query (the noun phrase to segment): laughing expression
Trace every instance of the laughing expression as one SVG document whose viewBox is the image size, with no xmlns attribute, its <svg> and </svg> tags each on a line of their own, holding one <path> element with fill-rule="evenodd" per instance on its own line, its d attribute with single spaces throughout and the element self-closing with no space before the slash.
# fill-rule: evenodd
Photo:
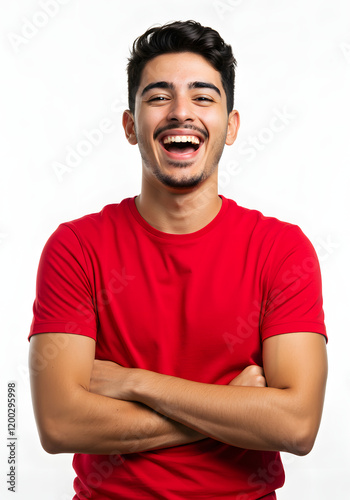
<svg viewBox="0 0 350 500">
<path fill-rule="evenodd" d="M 226 96 L 222 85 L 220 73 L 200 55 L 188 52 L 159 55 L 148 62 L 143 71 L 140 84 L 136 96 L 135 112 L 133 116 L 130 111 L 124 113 L 123 122 L 127 137 L 130 143 L 139 145 L 143 166 L 143 176 L 156 186 L 162 185 L 177 191 L 192 188 L 200 184 L 217 173 L 218 164 L 225 144 L 233 144 L 238 128 L 238 115 L 235 110 L 228 116 L 226 104 Z"/>
</svg>

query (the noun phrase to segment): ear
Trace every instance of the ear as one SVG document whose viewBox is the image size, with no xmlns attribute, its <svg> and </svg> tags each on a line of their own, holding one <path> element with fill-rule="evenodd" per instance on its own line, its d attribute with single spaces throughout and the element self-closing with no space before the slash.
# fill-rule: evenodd
<svg viewBox="0 0 350 500">
<path fill-rule="evenodd" d="M 240 116 L 237 110 L 234 110 L 230 112 L 228 121 L 227 132 L 226 140 L 225 144 L 227 145 L 231 145 L 235 142 L 238 132 L 240 124 Z"/>
<path fill-rule="evenodd" d="M 125 110 L 123 114 L 122 121 L 123 127 L 125 131 L 125 134 L 127 139 L 130 144 L 135 145 L 137 144 L 137 140 L 135 130 L 135 126 L 134 117 L 130 110 Z"/>
</svg>

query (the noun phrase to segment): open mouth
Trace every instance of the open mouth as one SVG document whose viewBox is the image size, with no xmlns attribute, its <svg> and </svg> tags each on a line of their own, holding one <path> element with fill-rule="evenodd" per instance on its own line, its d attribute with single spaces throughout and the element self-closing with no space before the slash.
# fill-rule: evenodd
<svg viewBox="0 0 350 500">
<path fill-rule="evenodd" d="M 177 155 L 190 155 L 198 151 L 198 150 L 202 144 L 202 140 L 198 137 L 193 135 L 165 135 L 160 139 L 161 144 L 165 150 L 169 153 Z"/>
</svg>

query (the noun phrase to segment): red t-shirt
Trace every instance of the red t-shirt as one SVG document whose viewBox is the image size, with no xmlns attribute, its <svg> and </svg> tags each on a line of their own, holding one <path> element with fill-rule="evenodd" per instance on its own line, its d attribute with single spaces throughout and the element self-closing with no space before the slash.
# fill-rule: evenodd
<svg viewBox="0 0 350 500">
<path fill-rule="evenodd" d="M 298 227 L 241 207 L 222 196 L 222 207 L 217 216 L 201 230 L 188 234 L 168 234 L 151 227 L 141 216 L 132 197 L 105 207 L 102 211 L 59 226 L 44 248 L 39 267 L 33 320 L 30 335 L 48 332 L 63 332 L 80 334 L 96 339 L 96 357 L 114 361 L 126 367 L 137 367 L 204 383 L 227 384 L 248 364 L 262 365 L 262 340 L 274 335 L 302 331 L 308 331 L 326 335 L 322 305 L 320 270 L 316 254 L 311 244 Z M 275 498 L 273 491 L 284 484 L 284 473 L 279 453 L 239 449 L 208 438 L 200 442 L 166 449 L 118 456 L 76 454 L 72 462 L 77 475 L 74 484 L 77 499 L 87 498 L 96 499 L 106 498 L 182 500 L 186 498 L 251 500 L 259 498 Z"/>
</svg>

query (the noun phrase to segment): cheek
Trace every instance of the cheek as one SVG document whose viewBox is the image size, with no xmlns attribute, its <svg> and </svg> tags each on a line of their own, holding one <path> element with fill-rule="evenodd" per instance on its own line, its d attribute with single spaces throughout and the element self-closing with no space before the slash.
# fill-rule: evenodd
<svg viewBox="0 0 350 500">
<path fill-rule="evenodd" d="M 156 144 L 154 140 L 153 142 L 153 135 L 146 131 L 141 127 L 137 129 L 136 130 L 136 135 L 138 146 L 141 152 L 142 155 L 142 151 L 143 152 L 149 156 L 150 155 L 154 156 L 156 153 Z"/>
<path fill-rule="evenodd" d="M 210 135 L 213 142 L 214 148 L 217 146 L 217 147 L 221 147 L 226 141 L 227 131 L 227 127 L 223 127 L 223 122 L 221 122 L 221 124 L 216 123 L 209 129 Z"/>
<path fill-rule="evenodd" d="M 202 117 L 202 121 L 205 126 L 211 135 L 214 135 L 215 137 L 220 136 L 224 133 L 226 134 L 226 132 L 228 121 L 227 113 L 220 112 L 220 113 L 214 111 L 208 110 L 208 112 Z"/>
<path fill-rule="evenodd" d="M 138 138 L 142 139 L 143 144 L 147 144 L 148 146 L 152 141 L 153 143 L 153 136 L 155 131 L 157 127 L 155 123 L 148 120 L 147 121 L 143 118 L 142 120 L 137 120 L 135 126 L 136 134 Z"/>
</svg>

